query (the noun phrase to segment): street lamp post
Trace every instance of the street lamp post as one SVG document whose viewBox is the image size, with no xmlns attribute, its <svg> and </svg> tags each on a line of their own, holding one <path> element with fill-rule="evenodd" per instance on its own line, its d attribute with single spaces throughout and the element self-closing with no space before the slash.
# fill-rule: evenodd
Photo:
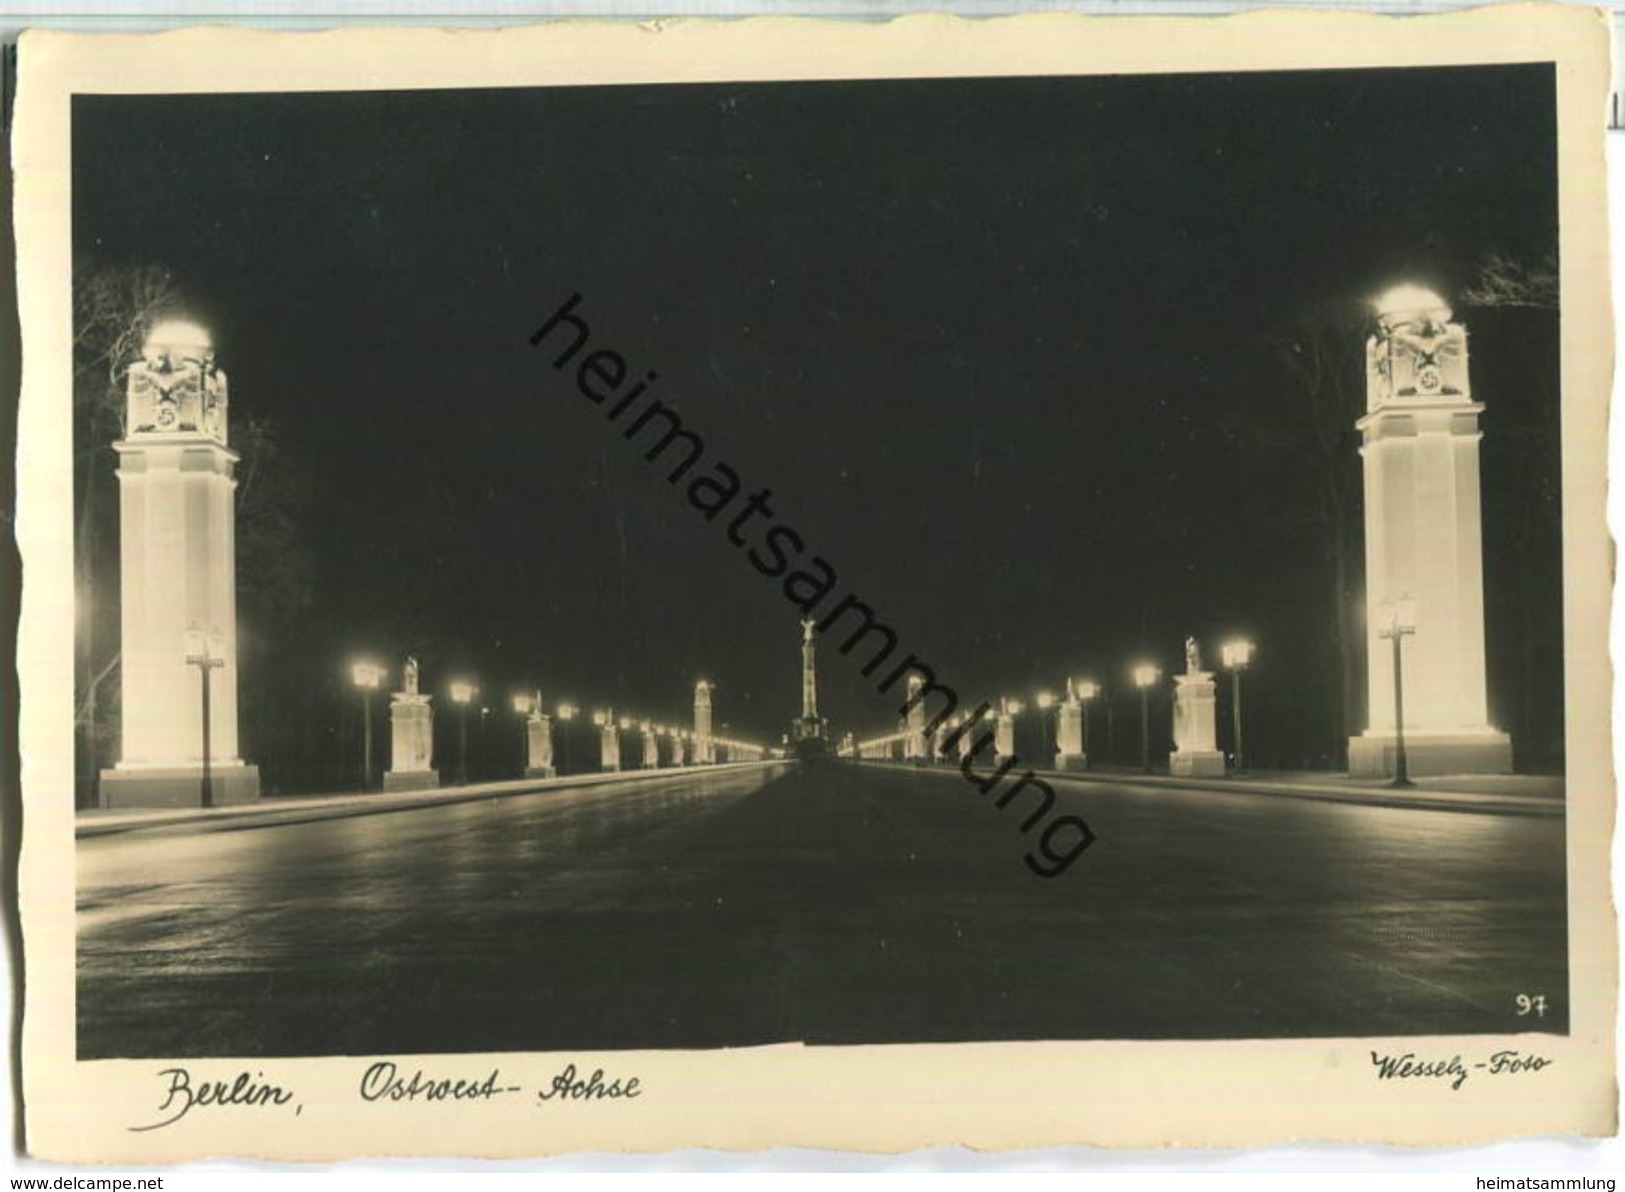
<svg viewBox="0 0 1625 1192">
<path fill-rule="evenodd" d="M 1038 710 L 1041 724 L 1041 749 L 1045 761 L 1041 764 L 1048 765 L 1053 763 L 1054 745 L 1052 710 L 1055 704 L 1055 696 L 1050 691 L 1042 691 L 1035 694 L 1035 704 Z"/>
<path fill-rule="evenodd" d="M 459 706 L 459 756 L 458 781 L 460 785 L 468 783 L 467 762 L 467 714 L 468 706 L 478 689 L 472 684 L 461 680 L 450 685 L 451 699 Z"/>
<path fill-rule="evenodd" d="M 479 729 L 477 745 L 477 759 L 483 774 L 489 771 L 488 761 L 489 757 L 488 746 L 487 726 L 491 713 L 490 706 L 481 706 L 479 713 Z"/>
<path fill-rule="evenodd" d="M 201 728 L 202 760 L 200 794 L 200 805 L 206 809 L 214 806 L 211 763 L 211 703 L 210 676 L 212 670 L 224 666 L 224 643 L 221 635 L 213 632 L 206 634 L 201 629 L 191 628 L 184 633 L 185 663 L 199 667 L 201 692 Z"/>
<path fill-rule="evenodd" d="M 361 691 L 364 714 L 364 737 L 362 788 L 363 793 L 371 788 L 373 730 L 372 725 L 372 693 L 380 688 L 385 672 L 383 668 L 372 663 L 358 662 L 352 666 L 352 678 L 354 686 Z"/>
<path fill-rule="evenodd" d="M 1394 687 L 1395 761 L 1394 776 L 1388 785 L 1393 788 L 1410 788 L 1415 785 L 1409 778 L 1404 726 L 1402 651 L 1402 638 L 1416 633 L 1416 607 L 1414 601 L 1407 597 L 1382 605 L 1378 609 L 1378 637 L 1392 641 L 1392 663 Z"/>
<path fill-rule="evenodd" d="M 1134 667 L 1133 674 L 1134 682 L 1140 693 L 1141 727 L 1141 761 L 1143 771 L 1147 773 L 1151 771 L 1149 744 L 1149 690 L 1160 676 L 1160 670 L 1154 666 L 1144 664 Z"/>
<path fill-rule="evenodd" d="M 1245 770 L 1243 747 L 1241 697 L 1241 674 L 1249 665 L 1254 646 L 1247 639 L 1234 639 L 1221 645 L 1222 666 L 1230 671 L 1232 690 L 1231 697 L 1235 760 L 1235 768 L 1238 774 Z"/>
</svg>

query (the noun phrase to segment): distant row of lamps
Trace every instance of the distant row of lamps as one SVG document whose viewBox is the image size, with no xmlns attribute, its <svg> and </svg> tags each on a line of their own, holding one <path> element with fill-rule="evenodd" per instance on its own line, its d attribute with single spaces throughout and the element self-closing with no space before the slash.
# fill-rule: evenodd
<svg viewBox="0 0 1625 1192">
<path fill-rule="evenodd" d="M 1230 672 L 1232 688 L 1232 715 L 1237 770 L 1244 769 L 1242 737 L 1241 676 L 1250 664 L 1255 648 L 1252 641 L 1238 637 L 1221 644 L 1222 667 Z M 1150 772 L 1149 725 L 1149 694 L 1162 676 L 1161 669 L 1147 662 L 1131 666 L 1130 673 L 1134 685 L 1140 693 L 1141 725 L 1141 763 L 1144 770 Z M 1081 721 L 1083 751 L 1087 754 L 1089 725 L 1087 704 L 1101 694 L 1101 687 L 1091 679 L 1073 679 L 1068 684 L 1068 698 L 1085 705 Z M 1001 697 L 997 706 L 1001 716 L 1017 716 L 1025 709 L 1022 701 L 1012 697 Z M 1046 690 L 1035 693 L 1034 703 L 1042 712 L 1049 713 L 1059 702 L 1054 693 Z M 906 732 L 896 736 L 879 738 L 859 744 L 856 748 L 861 749 L 908 736 Z M 1045 749 L 1053 748 L 1049 736 L 1049 720 L 1047 714 L 1044 720 L 1046 734 Z M 968 716 L 951 723 L 956 727 L 968 720 Z"/>
<path fill-rule="evenodd" d="M 1236 637 L 1221 644 L 1221 665 L 1230 674 L 1232 693 L 1231 706 L 1236 770 L 1244 769 L 1242 724 L 1241 677 L 1250 664 L 1255 648 L 1250 640 Z M 1146 773 L 1151 771 L 1149 721 L 1149 693 L 1162 677 L 1162 670 L 1149 662 L 1133 665 L 1130 672 L 1134 685 L 1140 694 L 1141 766 Z M 1086 704 L 1100 692 L 1097 684 L 1088 680 L 1075 680 L 1071 686 L 1075 697 Z M 1038 707 L 1046 710 L 1054 704 L 1052 693 L 1040 692 L 1037 698 Z M 1088 718 L 1085 710 L 1082 723 L 1084 750 L 1087 754 Z"/>
<path fill-rule="evenodd" d="M 1404 714 L 1403 639 L 1417 632 L 1417 603 L 1407 595 L 1376 607 L 1374 621 L 1378 638 L 1391 642 L 1394 693 L 1395 769 L 1389 787 L 1406 788 L 1415 786 L 1409 778 Z M 1241 637 L 1221 644 L 1221 665 L 1231 676 L 1231 706 L 1236 770 L 1244 769 L 1241 678 L 1253 658 L 1254 643 Z M 1147 662 L 1132 666 L 1130 676 L 1140 693 L 1141 727 L 1141 767 L 1148 772 L 1151 768 L 1149 740 L 1149 692 L 1161 678 L 1161 669 Z M 1099 694 L 1099 686 L 1091 680 L 1073 680 L 1069 685 L 1069 697 L 1086 704 L 1081 723 L 1084 753 L 1088 752 L 1088 726 L 1087 703 Z M 1020 701 L 1006 696 L 999 701 L 1000 714 L 1014 716 L 1023 709 Z M 1046 713 L 1057 704 L 1055 695 L 1043 690 L 1035 695 L 1035 704 Z M 857 750 L 885 743 L 896 738 L 880 738 L 853 746 Z M 1046 716 L 1046 747 L 1049 747 L 1048 720 Z M 962 725 L 969 717 L 963 717 L 952 725 Z"/>
<path fill-rule="evenodd" d="M 382 687 L 387 671 L 379 665 L 364 661 L 353 663 L 351 672 L 353 685 L 362 692 L 364 712 L 363 789 L 371 789 L 373 769 L 373 738 L 372 695 Z M 685 743 L 696 739 L 695 732 L 628 716 L 615 717 L 612 711 L 599 710 L 592 714 L 592 723 L 600 729 L 613 726 L 628 732 L 635 726 L 644 731 Z M 450 698 L 459 708 L 459 747 L 458 782 L 467 782 L 467 710 L 479 693 L 478 685 L 465 680 L 456 680 L 447 685 Z M 519 717 L 527 718 L 538 709 L 537 695 L 522 691 L 513 695 L 510 706 Z M 564 702 L 555 707 L 555 715 L 561 722 L 572 722 L 581 712 L 574 703 Z M 745 750 L 756 750 L 758 746 L 713 736 L 714 744 Z M 564 768 L 570 770 L 570 736 L 563 734 Z M 205 806 L 209 805 L 207 767 L 205 762 Z M 208 730 L 205 711 L 205 741 Z"/>
</svg>

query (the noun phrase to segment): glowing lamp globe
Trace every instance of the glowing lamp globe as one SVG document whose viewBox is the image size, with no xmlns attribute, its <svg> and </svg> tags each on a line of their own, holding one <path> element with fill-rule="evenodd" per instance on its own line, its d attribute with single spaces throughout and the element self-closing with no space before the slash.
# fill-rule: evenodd
<svg viewBox="0 0 1625 1192">
<path fill-rule="evenodd" d="M 352 665 L 352 677 L 353 685 L 363 690 L 376 690 L 380 686 L 385 673 L 383 668 L 375 664 L 359 662 Z"/>
<path fill-rule="evenodd" d="M 1396 601 L 1379 605 L 1377 612 L 1378 636 L 1384 639 L 1400 636 L 1414 634 L 1417 626 L 1417 601 L 1407 597 Z"/>
<path fill-rule="evenodd" d="M 1385 326 L 1393 327 L 1413 323 L 1444 324 L 1450 321 L 1453 313 L 1447 303 L 1434 291 L 1412 284 L 1403 284 L 1387 291 L 1372 303 L 1378 318 Z"/>
<path fill-rule="evenodd" d="M 213 345 L 210 333 L 195 322 L 177 319 L 159 322 L 150 329 L 143 343 L 142 356 L 150 361 L 166 357 L 172 360 L 208 360 L 213 354 Z"/>
<path fill-rule="evenodd" d="M 190 664 L 199 664 L 215 667 L 223 665 L 226 654 L 226 641 L 224 635 L 217 631 L 205 632 L 195 627 L 190 627 L 183 633 L 183 644 L 186 661 Z"/>
</svg>

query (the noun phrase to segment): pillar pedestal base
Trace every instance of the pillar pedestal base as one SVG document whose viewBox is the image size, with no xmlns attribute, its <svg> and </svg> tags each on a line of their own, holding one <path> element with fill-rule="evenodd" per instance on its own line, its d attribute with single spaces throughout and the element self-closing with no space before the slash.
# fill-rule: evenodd
<svg viewBox="0 0 1625 1192">
<path fill-rule="evenodd" d="M 388 771 L 383 776 L 383 790 L 387 792 L 438 788 L 441 784 L 438 770 L 430 770 L 417 771 Z"/>
<path fill-rule="evenodd" d="M 1072 771 L 1076 772 L 1087 771 L 1089 767 L 1088 757 L 1086 753 L 1080 752 L 1076 753 L 1062 753 L 1058 755 L 1056 762 L 1056 769 L 1062 771 Z"/>
<path fill-rule="evenodd" d="M 1405 736 L 1407 771 L 1410 776 L 1435 776 L 1465 774 L 1504 774 L 1512 772 L 1512 747 L 1509 735 L 1493 730 L 1478 733 L 1432 734 L 1407 732 Z M 1349 739 L 1349 776 L 1359 778 L 1389 778 L 1394 774 L 1396 752 L 1394 734 L 1367 734 Z"/>
<path fill-rule="evenodd" d="M 1223 777 L 1226 772 L 1225 756 L 1222 752 L 1212 751 L 1177 751 L 1169 754 L 1169 762 L 1170 774 L 1177 777 Z"/>
<path fill-rule="evenodd" d="M 551 778 L 556 777 L 556 770 L 554 766 L 550 765 L 538 767 L 527 767 L 524 773 L 527 779 L 540 778 Z"/>
<path fill-rule="evenodd" d="M 152 768 L 118 768 L 102 770 L 100 776 L 100 806 L 111 809 L 202 807 L 201 766 Z M 217 806 L 250 802 L 260 798 L 260 780 L 257 766 L 239 763 L 211 765 L 212 802 Z"/>
</svg>

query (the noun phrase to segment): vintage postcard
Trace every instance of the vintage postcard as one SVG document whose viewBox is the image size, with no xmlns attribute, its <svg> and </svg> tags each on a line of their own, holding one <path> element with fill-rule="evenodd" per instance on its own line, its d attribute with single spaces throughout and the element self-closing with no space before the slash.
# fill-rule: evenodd
<svg viewBox="0 0 1625 1192">
<path fill-rule="evenodd" d="M 581 1150 L 1226 1145 L 1341 1139 L 1436 1145 L 1616 1130 L 1605 438 L 1612 353 L 1604 207 L 1605 18 L 1578 7 L 1514 6 L 1410 19 L 1278 12 L 1209 20 L 915 17 L 877 24 L 783 20 L 280 34 L 200 28 L 153 36 L 23 35 L 13 146 L 24 351 L 19 441 L 26 1145 L 46 1159 L 159 1164 L 197 1157 L 526 1156 Z"/>
</svg>

